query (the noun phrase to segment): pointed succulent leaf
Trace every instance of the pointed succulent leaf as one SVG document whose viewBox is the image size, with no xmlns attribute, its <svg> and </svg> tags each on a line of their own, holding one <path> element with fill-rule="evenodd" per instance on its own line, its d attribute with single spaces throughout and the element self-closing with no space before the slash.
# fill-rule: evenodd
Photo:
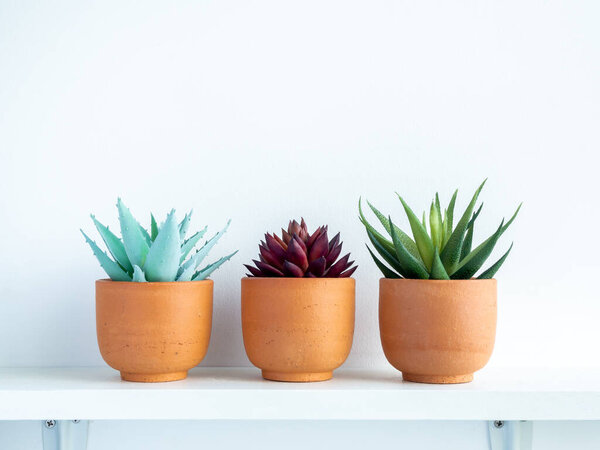
<svg viewBox="0 0 600 450">
<path fill-rule="evenodd" d="M 301 268 L 303 272 L 307 269 L 309 263 L 307 257 L 306 253 L 303 249 L 299 243 L 300 238 L 295 234 L 288 245 L 288 247 L 285 260 L 290 262 Z M 284 263 L 284 269 L 285 267 L 285 261 Z"/>
<path fill-rule="evenodd" d="M 352 275 L 358 267 L 359 266 L 355 266 L 343 272 L 339 275 L 339 278 L 347 278 L 352 276 Z M 353 264 L 353 261 L 352 263 L 349 264 Z"/>
<path fill-rule="evenodd" d="M 146 282 L 145 274 L 139 266 L 135 265 L 134 268 L 132 281 L 135 282 Z"/>
<path fill-rule="evenodd" d="M 228 255 L 221 258 L 215 262 L 205 267 L 201 270 L 195 273 L 193 277 L 192 276 L 192 281 L 200 281 L 205 279 L 209 276 L 226 262 L 230 260 L 238 251 L 236 251 Z"/>
<path fill-rule="evenodd" d="M 414 239 L 422 259 L 427 269 L 430 270 L 432 263 L 434 251 L 434 245 L 425 228 L 424 224 L 420 223 L 418 219 L 411 209 L 402 198 L 401 196 L 397 194 L 406 212 L 410 224 Z M 425 213 L 424 215 L 423 214 L 425 220 Z"/>
<path fill-rule="evenodd" d="M 164 224 L 160 230 L 148 253 L 143 269 L 147 280 L 161 282 L 175 281 L 177 276 L 180 263 L 180 239 L 179 228 L 176 221 L 175 215 L 175 211 L 171 210 Z"/>
<path fill-rule="evenodd" d="M 431 238 L 435 247 L 440 251 L 442 244 L 443 240 L 442 221 L 441 214 L 439 208 L 439 200 L 436 193 L 436 203 L 432 202 L 430 209 L 430 222 Z"/>
<path fill-rule="evenodd" d="M 186 259 L 190 251 L 195 247 L 199 240 L 203 237 L 207 230 L 207 225 L 203 229 L 197 232 L 189 238 L 185 240 L 181 246 L 180 265 Z"/>
<path fill-rule="evenodd" d="M 180 238 L 183 241 L 185 238 L 188 229 L 190 224 L 191 218 L 193 212 L 193 208 L 190 212 L 185 215 L 184 219 L 180 222 L 179 226 Z"/>
<path fill-rule="evenodd" d="M 281 271 L 267 264 L 260 261 L 253 260 L 253 261 L 257 267 L 261 272 L 261 276 L 266 277 L 271 277 L 276 276 L 283 277 L 284 273 Z"/>
<path fill-rule="evenodd" d="M 261 277 L 263 276 L 262 272 L 258 269 L 250 265 L 246 264 L 243 265 L 248 269 L 249 273 L 250 271 L 251 276 L 257 277 Z"/>
<path fill-rule="evenodd" d="M 281 270 L 283 267 L 283 260 L 278 260 L 273 253 L 269 251 L 266 245 L 261 244 L 260 246 L 259 244 L 259 250 L 260 254 L 267 263 Z"/>
<path fill-rule="evenodd" d="M 179 276 L 187 269 L 192 266 L 197 269 L 202 260 L 206 257 L 208 253 L 212 248 L 216 244 L 220 238 L 227 230 L 232 220 L 229 220 L 224 228 L 216 234 L 203 245 L 200 249 L 181 266 L 177 274 Z"/>
<path fill-rule="evenodd" d="M 450 278 L 447 273 L 443 265 L 439 256 L 439 252 L 437 247 L 434 252 L 434 256 L 433 261 L 431 273 L 429 279 L 436 280 L 449 280 Z"/>
<path fill-rule="evenodd" d="M 120 264 L 130 275 L 133 271 L 133 268 L 127 256 L 123 243 L 120 238 L 110 231 L 108 227 L 105 226 L 96 219 L 94 215 L 90 215 L 97 229 L 108 249 L 110 253 L 118 264 Z"/>
<path fill-rule="evenodd" d="M 288 245 L 284 243 L 285 247 L 273 236 L 268 233 L 264 235 L 266 244 L 269 249 L 274 255 L 278 260 L 283 261 L 285 258 L 286 252 Z"/>
<path fill-rule="evenodd" d="M 152 241 L 151 237 L 149 233 L 144 227 L 140 225 L 140 230 L 143 236 L 147 243 L 149 247 L 150 246 L 152 245 Z"/>
<path fill-rule="evenodd" d="M 151 212 L 151 232 L 150 230 L 151 236 L 151 240 L 153 241 L 155 240 L 157 236 L 159 231 L 157 223 L 153 214 Z"/>
<path fill-rule="evenodd" d="M 478 279 L 491 279 L 503 264 L 512 249 L 513 245 L 511 242 L 511 245 L 507 251 L 502 257 L 491 266 L 479 275 Z"/>
<path fill-rule="evenodd" d="M 321 257 L 312 261 L 309 265 L 307 271 L 316 276 L 319 277 L 323 275 L 325 271 L 326 267 L 326 263 L 327 261 L 325 257 L 321 256 Z"/>
<path fill-rule="evenodd" d="M 302 238 L 299 235 L 293 235 L 293 240 L 295 236 L 295 240 L 297 244 L 299 244 L 303 251 L 303 252 L 307 254 L 308 252 L 308 250 L 306 244 Z"/>
<path fill-rule="evenodd" d="M 402 270 L 399 272 L 408 278 L 425 279 L 429 278 L 429 273 L 420 261 L 410 254 L 402 242 L 395 233 L 395 228 L 391 219 L 389 216 L 389 221 L 392 226 L 391 229 L 392 238 L 394 245 L 397 265 Z"/>
<path fill-rule="evenodd" d="M 98 260 L 101 266 L 105 271 L 112 281 L 131 281 L 131 277 L 120 267 L 118 263 L 114 261 L 104 252 L 100 249 L 96 243 L 92 240 L 81 230 L 80 230 L 89 246 L 90 246 L 94 254 Z"/>
<path fill-rule="evenodd" d="M 478 188 L 474 194 L 471 201 L 448 240 L 446 245 L 440 255 L 441 260 L 448 273 L 454 272 L 460 260 L 461 252 L 464 239 L 467 228 L 469 222 L 479 195 L 487 180 L 486 178 Z"/>
<path fill-rule="evenodd" d="M 453 225 L 454 211 L 456 201 L 458 192 L 458 188 L 454 193 L 449 203 L 447 211 L 448 211 L 447 232 L 447 236 L 449 237 L 452 233 L 453 229 Z"/>
<path fill-rule="evenodd" d="M 374 228 L 366 219 L 363 213 L 361 206 L 361 200 L 359 197 L 359 219 L 366 229 L 369 234 L 370 232 L 373 236 L 379 243 L 382 246 L 390 253 L 394 253 L 394 246 L 392 242 L 387 239 Z"/>
<path fill-rule="evenodd" d="M 521 208 L 522 204 L 522 202 L 518 207 L 513 215 L 509 221 L 503 226 L 501 231 L 500 236 L 504 233 L 513 222 L 517 216 Z M 483 242 L 474 250 L 465 255 L 465 257 L 467 257 L 472 253 L 478 252 L 482 248 L 488 244 L 490 240 L 495 236 L 493 235 L 487 239 Z M 463 260 L 461 260 L 462 264 Z"/>
<path fill-rule="evenodd" d="M 323 232 L 315 241 L 309 251 L 308 257 L 308 261 L 311 262 L 319 258 L 327 255 L 329 251 L 329 242 L 328 237 L 326 232 Z"/>
<path fill-rule="evenodd" d="M 117 204 L 121 233 L 125 250 L 129 260 L 132 265 L 137 265 L 143 268 L 149 249 L 149 245 L 142 233 L 141 228 L 142 228 L 132 215 L 128 208 L 123 203 L 119 197 Z"/>
<path fill-rule="evenodd" d="M 323 226 L 319 226 L 306 240 L 306 244 L 307 248 L 311 248 L 314 244 L 318 238 L 320 238 L 322 234 L 327 232 L 327 228 Z"/>
<path fill-rule="evenodd" d="M 452 279 L 470 279 L 481 267 L 485 262 L 493 250 L 495 245 L 503 231 L 504 219 L 496 232 L 488 239 L 486 241 L 485 245 L 480 246 L 466 256 L 464 260 L 460 262 L 460 263 L 454 272 L 450 274 Z"/>
<path fill-rule="evenodd" d="M 379 243 L 375 237 L 367 230 L 367 234 L 371 242 L 375 249 L 384 260 L 388 264 L 397 272 L 404 277 L 408 276 L 404 271 L 402 266 L 398 262 L 395 252 L 394 247 L 391 253 Z"/>
<path fill-rule="evenodd" d="M 290 261 L 286 260 L 283 265 L 283 271 L 285 275 L 293 277 L 303 277 L 304 275 L 304 270 L 300 267 Z"/>
<path fill-rule="evenodd" d="M 398 227 L 396 225 L 394 229 L 397 236 L 400 240 L 404 246 L 413 256 L 419 260 L 421 259 L 418 249 L 414 241 L 403 231 Z M 387 232 L 391 237 L 391 226 L 389 220 L 376 208 L 369 202 L 367 201 L 369 206 Z"/>
<path fill-rule="evenodd" d="M 348 261 L 350 256 L 349 252 L 328 269 L 325 275 L 327 277 L 333 278 L 337 277 L 345 270 L 349 267 Z"/>
<path fill-rule="evenodd" d="M 470 221 L 467 228 L 467 232 L 462 246 L 460 260 L 461 262 L 471 251 L 474 232 L 474 224 L 481 211 L 483 204 L 483 202 L 478 209 L 473 215 L 472 219 Z"/>
<path fill-rule="evenodd" d="M 369 252 L 375 263 L 382 273 L 385 278 L 396 279 L 402 278 L 401 276 L 386 266 L 382 261 L 378 259 L 368 246 L 368 245 L 365 244 Z"/>
<path fill-rule="evenodd" d="M 343 247 L 343 243 L 339 243 L 339 244 L 332 248 L 327 255 L 326 260 L 326 266 L 327 268 L 331 266 L 337 259 L 341 253 L 342 247 Z"/>
</svg>

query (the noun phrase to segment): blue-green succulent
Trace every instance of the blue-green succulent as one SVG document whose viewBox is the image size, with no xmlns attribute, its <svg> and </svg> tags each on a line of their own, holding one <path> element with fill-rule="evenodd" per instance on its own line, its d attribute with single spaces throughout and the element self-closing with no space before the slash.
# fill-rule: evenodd
<svg viewBox="0 0 600 450">
<path fill-rule="evenodd" d="M 191 254 L 208 229 L 206 227 L 186 239 L 186 235 L 191 221 L 192 211 L 185 215 L 181 222 L 177 221 L 174 209 L 168 214 L 165 221 L 159 226 L 151 213 L 151 222 L 149 231 L 138 222 L 119 198 L 117 205 L 122 238 L 118 237 L 92 215 L 91 217 L 112 258 L 81 230 L 82 233 L 101 265 L 112 281 L 155 282 L 194 281 L 203 280 L 233 256 L 237 251 L 201 268 L 200 265 L 209 252 L 229 227 L 230 219 L 222 230 L 209 239 L 195 252 Z"/>
</svg>

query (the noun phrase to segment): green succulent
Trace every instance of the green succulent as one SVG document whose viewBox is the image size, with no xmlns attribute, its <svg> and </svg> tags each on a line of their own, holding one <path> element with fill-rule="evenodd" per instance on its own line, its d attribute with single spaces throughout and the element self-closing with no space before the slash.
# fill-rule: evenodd
<svg viewBox="0 0 600 450">
<path fill-rule="evenodd" d="M 442 210 L 437 192 L 430 208 L 428 231 L 426 212 L 420 221 L 401 196 L 397 194 L 408 218 L 413 238 L 396 226 L 392 221 L 391 217 L 387 217 L 367 201 L 369 206 L 389 235 L 390 239 L 380 233 L 368 222 L 363 213 L 360 198 L 359 203 L 360 220 L 365 227 L 371 243 L 383 261 L 378 258 L 371 249 L 367 247 L 376 264 L 386 278 L 430 279 L 434 280 L 471 279 L 481 268 L 492 252 L 499 238 L 513 222 L 521 207 L 521 204 L 508 222 L 502 222 L 495 232 L 478 246 L 472 250 L 473 235 L 475 222 L 481 211 L 483 204 L 475 211 L 475 206 L 486 179 L 476 191 L 458 223 L 453 227 L 454 209 L 458 191 L 455 191 L 446 209 Z M 504 262 L 512 248 L 512 244 L 499 260 L 478 275 L 478 279 L 491 279 Z"/>
<path fill-rule="evenodd" d="M 174 209 L 169 213 L 165 221 L 159 227 L 152 213 L 150 231 L 140 225 L 120 199 L 117 203 L 122 239 L 118 237 L 92 215 L 90 215 L 112 258 L 81 230 L 82 233 L 101 265 L 112 281 L 155 282 L 192 281 L 203 280 L 233 256 L 237 251 L 199 269 L 200 264 L 227 229 L 231 221 L 188 258 L 189 255 L 206 232 L 207 227 L 185 239 L 191 219 L 192 211 L 187 214 L 181 222 L 177 222 Z"/>
</svg>

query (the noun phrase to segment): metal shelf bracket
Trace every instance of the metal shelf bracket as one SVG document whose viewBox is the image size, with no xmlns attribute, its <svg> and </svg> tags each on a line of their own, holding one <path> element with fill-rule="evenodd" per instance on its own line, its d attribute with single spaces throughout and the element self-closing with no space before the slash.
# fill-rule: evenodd
<svg viewBox="0 0 600 450">
<path fill-rule="evenodd" d="M 533 432 L 533 423 L 530 421 L 507 421 L 497 420 L 488 422 L 489 446 L 490 450 L 532 450 Z"/>
<path fill-rule="evenodd" d="M 87 442 L 89 421 L 85 420 L 54 420 L 50 419 L 42 421 L 42 436 L 43 450 L 85 450 L 87 447 Z"/>
</svg>

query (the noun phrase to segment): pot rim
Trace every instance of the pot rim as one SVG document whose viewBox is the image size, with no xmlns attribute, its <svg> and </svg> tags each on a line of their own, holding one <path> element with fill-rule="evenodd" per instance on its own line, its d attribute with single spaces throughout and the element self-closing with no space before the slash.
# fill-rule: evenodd
<svg viewBox="0 0 600 450">
<path fill-rule="evenodd" d="M 318 277 L 314 278 L 296 277 L 242 277 L 242 282 L 251 282 L 270 281 L 282 283 L 317 283 L 326 281 L 331 282 L 346 282 L 350 280 L 355 283 L 355 279 L 352 277 L 346 277 L 342 278 L 338 277 Z"/>
<path fill-rule="evenodd" d="M 144 286 L 173 285 L 179 285 L 202 284 L 214 284 L 214 280 L 210 279 L 187 281 L 159 282 L 145 282 L 123 281 L 116 281 L 106 278 L 101 279 L 97 279 L 96 282 L 98 284 L 106 284 L 129 285 L 140 285 L 140 287 Z"/>
<path fill-rule="evenodd" d="M 382 277 L 379 281 L 388 283 L 389 282 L 413 282 L 433 284 L 447 284 L 470 283 L 476 283 L 497 282 L 497 279 L 493 278 L 487 279 L 479 279 L 475 278 L 467 279 L 436 280 L 426 279 L 398 278 L 400 279 Z"/>
</svg>

